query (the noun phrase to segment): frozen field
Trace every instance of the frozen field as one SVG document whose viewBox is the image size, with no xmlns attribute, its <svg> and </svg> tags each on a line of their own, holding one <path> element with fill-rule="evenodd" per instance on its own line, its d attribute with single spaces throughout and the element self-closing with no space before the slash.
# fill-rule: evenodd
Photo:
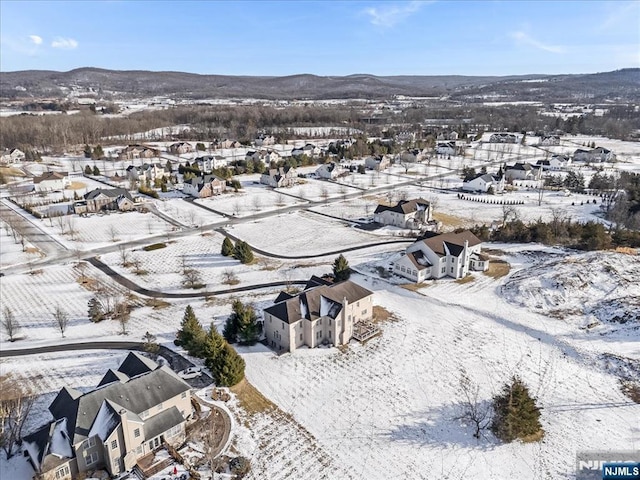
<svg viewBox="0 0 640 480">
<path fill-rule="evenodd" d="M 9 266 L 23 264 L 42 258 L 41 252 L 37 249 L 33 247 L 30 243 L 26 242 L 24 251 L 21 244 L 15 242 L 10 230 L 8 232 L 6 222 L 0 221 L 0 267 L 4 268 Z"/>
<path fill-rule="evenodd" d="M 258 213 L 264 211 L 270 211 L 297 204 L 301 205 L 305 203 L 304 200 L 297 199 L 287 194 L 293 189 L 282 189 L 283 195 L 264 185 L 255 184 L 243 185 L 243 189 L 236 193 L 225 193 L 225 194 L 197 200 L 195 202 L 226 214 L 241 217 Z"/>
<path fill-rule="evenodd" d="M 172 199 L 154 200 L 154 204 L 158 210 L 180 223 L 186 226 L 209 224 L 224 221 L 224 217 L 197 206 L 180 198 L 170 198 Z"/>
<path fill-rule="evenodd" d="M 513 306 L 498 295 L 503 282 L 478 274 L 474 282 L 463 284 L 445 280 L 416 293 L 359 277 L 359 282 L 376 292 L 375 302 L 391 310 L 400 320 L 383 325 L 383 334 L 364 345 L 352 343 L 345 352 L 329 349 L 302 350 L 278 357 L 262 346 L 244 349 L 248 378 L 270 399 L 308 430 L 332 459 L 347 471 L 341 478 L 385 479 L 391 471 L 397 478 L 431 478 L 432 474 L 451 479 L 572 478 L 576 451 L 599 449 L 628 450 L 640 446 L 640 407 L 619 392 L 619 379 L 599 366 L 597 354 L 618 350 L 617 343 L 603 342 L 592 345 L 584 339 L 587 334 L 558 320 Z M 480 442 L 472 437 L 472 428 L 455 419 L 460 411 L 455 402 L 460 369 L 465 369 L 473 380 L 481 385 L 481 400 L 488 401 L 511 375 L 518 373 L 530 387 L 543 409 L 541 419 L 546 433 L 544 442 L 501 444 L 488 431 Z M 619 346 L 630 356 L 640 360 L 636 332 Z M 532 266 L 526 254 L 522 264 L 514 263 L 514 271 Z M 330 470 L 318 467 L 317 479 Z"/>
<path fill-rule="evenodd" d="M 341 222 L 310 213 L 298 212 L 280 215 L 244 224 L 233 225 L 228 232 L 246 241 L 251 245 L 272 253 L 291 256 L 296 255 L 310 255 L 337 250 L 351 246 L 362 245 L 380 241 L 381 237 L 349 227 Z M 266 230 L 269 234 L 265 235 Z"/>
<path fill-rule="evenodd" d="M 360 191 L 345 184 L 308 178 L 305 178 L 303 184 L 299 184 L 292 187 L 276 189 L 276 191 L 313 201 L 318 201 L 341 196 L 358 191 Z"/>
</svg>

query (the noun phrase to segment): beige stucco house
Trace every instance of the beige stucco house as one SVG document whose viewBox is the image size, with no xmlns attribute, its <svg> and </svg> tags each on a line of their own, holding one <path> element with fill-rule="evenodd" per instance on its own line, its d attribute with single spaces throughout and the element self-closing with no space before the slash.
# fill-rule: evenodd
<svg viewBox="0 0 640 480">
<path fill-rule="evenodd" d="M 313 276 L 303 292 L 294 296 L 283 292 L 279 295 L 274 304 L 263 311 L 266 339 L 270 347 L 279 352 L 292 352 L 301 347 L 306 346 L 312 348 L 325 344 L 330 344 L 335 346 L 347 344 L 352 337 L 357 323 L 371 321 L 373 314 L 373 292 L 349 280 L 333 284 L 328 283 Z"/>
<path fill-rule="evenodd" d="M 190 386 L 165 365 L 161 367 L 151 360 L 131 351 L 117 370 L 108 370 L 96 388 L 84 394 L 72 388 L 63 387 L 49 407 L 54 420 L 23 439 L 22 446 L 23 452 L 35 471 L 34 478 L 45 480 L 68 480 L 98 469 L 103 469 L 113 476 L 134 468 L 139 460 L 158 448 L 165 442 L 174 446 L 184 443 L 186 421 L 192 414 Z"/>
</svg>

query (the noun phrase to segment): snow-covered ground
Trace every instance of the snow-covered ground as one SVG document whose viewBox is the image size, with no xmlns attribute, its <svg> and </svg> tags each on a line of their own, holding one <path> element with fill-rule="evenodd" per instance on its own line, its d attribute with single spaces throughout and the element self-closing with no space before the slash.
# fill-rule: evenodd
<svg viewBox="0 0 640 480">
<path fill-rule="evenodd" d="M 380 237 L 351 227 L 338 221 L 308 212 L 292 212 L 248 223 L 234 225 L 228 229 L 229 233 L 248 242 L 252 246 L 277 254 L 290 256 L 295 255 L 310 255 L 333 251 L 352 246 L 370 244 L 384 239 Z"/>
<path fill-rule="evenodd" d="M 9 266 L 23 264 L 42 258 L 42 255 L 40 251 L 27 242 L 26 241 L 24 250 L 21 243 L 15 241 L 8 226 L 4 221 L 0 221 L 0 267 L 4 268 Z"/>
<path fill-rule="evenodd" d="M 243 181 L 243 189 L 236 193 L 228 193 L 221 195 L 196 200 L 196 202 L 204 206 L 226 214 L 241 217 L 254 214 L 265 211 L 270 211 L 293 205 L 303 205 L 306 201 L 287 195 L 290 189 L 282 189 L 282 194 L 264 185 L 252 182 L 249 184 Z"/>
<path fill-rule="evenodd" d="M 515 306 L 501 297 L 500 288 L 505 280 L 496 280 L 478 273 L 470 283 L 442 280 L 415 293 L 372 279 L 357 278 L 359 283 L 375 291 L 375 302 L 392 311 L 399 320 L 383 324 L 383 334 L 363 345 L 352 343 L 346 351 L 331 349 L 299 350 L 279 357 L 261 345 L 243 349 L 249 381 L 313 435 L 320 447 L 347 472 L 340 478 L 388 478 L 389 471 L 399 478 L 457 478 L 500 479 L 523 478 L 572 478 L 576 450 L 632 450 L 640 448 L 640 407 L 620 392 L 619 378 L 602 368 L 597 357 L 604 352 L 617 352 L 619 344 L 628 355 L 640 360 L 637 330 L 619 342 L 588 342 L 588 334 L 560 320 Z M 488 431 L 480 442 L 473 438 L 471 427 L 455 419 L 461 413 L 455 402 L 461 368 L 480 386 L 481 401 L 488 401 L 513 374 L 520 375 L 540 402 L 545 439 L 541 442 L 501 444 Z M 515 271 L 532 266 L 531 257 L 519 249 L 509 253 Z M 316 479 L 331 470 L 319 468 Z"/>
</svg>

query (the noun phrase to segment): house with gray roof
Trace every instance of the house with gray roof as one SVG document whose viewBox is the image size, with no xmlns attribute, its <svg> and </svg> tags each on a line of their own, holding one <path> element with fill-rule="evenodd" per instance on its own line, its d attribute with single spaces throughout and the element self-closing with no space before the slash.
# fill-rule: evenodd
<svg viewBox="0 0 640 480">
<path fill-rule="evenodd" d="M 94 213 L 102 211 L 132 211 L 135 207 L 134 200 L 127 189 L 119 188 L 105 189 L 97 188 L 84 195 L 84 200 L 80 201 L 74 203 L 73 207 L 76 214 L 90 213 Z"/>
<path fill-rule="evenodd" d="M 304 291 L 297 295 L 291 295 L 284 292 L 279 295 L 273 305 L 263 310 L 265 336 L 269 346 L 279 352 L 293 351 L 304 346 L 311 348 L 326 344 L 335 346 L 348 344 L 359 324 L 369 322 L 373 316 L 373 292 L 349 280 L 337 283 L 333 283 L 314 277 L 308 283 Z"/>
<path fill-rule="evenodd" d="M 176 446 L 184 442 L 186 421 L 192 416 L 190 386 L 166 366 L 161 366 L 137 353 L 131 351 L 117 370 L 108 370 L 96 388 L 85 393 L 68 387 L 63 387 L 48 408 L 54 420 L 25 437 L 22 442 L 23 453 L 37 473 L 33 477 L 44 480 L 69 480 L 101 468 L 114 476 L 133 469 L 142 458 L 152 453 L 164 443 Z"/>
<path fill-rule="evenodd" d="M 481 242 L 471 231 L 465 231 L 458 233 L 435 234 L 429 233 L 408 247 L 403 255 L 393 265 L 393 270 L 395 274 L 406 278 L 416 283 L 429 279 L 436 279 L 446 277 L 451 277 L 456 279 L 465 277 L 471 271 L 487 271 L 489 263 L 488 258 L 481 253 Z"/>
<path fill-rule="evenodd" d="M 493 193 L 499 193 L 504 190 L 505 182 L 504 176 L 493 175 L 488 173 L 482 174 L 483 173 L 477 175 L 473 178 L 463 182 L 462 190 L 466 191 L 486 193 L 492 188 Z"/>
<path fill-rule="evenodd" d="M 376 207 L 373 217 L 374 221 L 383 225 L 395 226 L 400 228 L 419 229 L 425 226 L 432 221 L 432 208 L 430 202 L 419 197 L 418 199 L 404 200 L 399 201 L 396 205 L 389 206 L 389 205 L 380 204 Z"/>
</svg>

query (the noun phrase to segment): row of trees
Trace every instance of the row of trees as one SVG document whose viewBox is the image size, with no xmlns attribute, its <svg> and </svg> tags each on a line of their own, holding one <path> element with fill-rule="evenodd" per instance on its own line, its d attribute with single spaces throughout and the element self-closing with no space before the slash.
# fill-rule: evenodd
<svg viewBox="0 0 640 480">
<path fill-rule="evenodd" d="M 208 330 L 204 329 L 198 320 L 191 306 L 188 305 L 185 310 L 180 329 L 175 340 L 176 345 L 182 346 L 189 354 L 199 358 L 203 358 L 206 366 L 211 371 L 214 382 L 219 386 L 226 386 L 230 387 L 237 384 L 244 378 L 245 362 L 211 323 Z"/>
<path fill-rule="evenodd" d="M 253 252 L 249 244 L 239 239 L 235 244 L 229 237 L 225 237 L 221 247 L 221 254 L 224 256 L 230 256 L 244 264 L 251 264 L 254 260 Z"/>
<path fill-rule="evenodd" d="M 16 341 L 22 329 L 20 322 L 16 318 L 14 313 L 10 307 L 6 306 L 5 307 L 2 313 L 2 318 L 0 323 L 3 331 L 8 338 L 10 342 Z M 60 331 L 63 338 L 68 326 L 70 318 L 68 314 L 60 305 L 57 305 L 52 313 L 52 323 L 53 327 Z"/>
</svg>

